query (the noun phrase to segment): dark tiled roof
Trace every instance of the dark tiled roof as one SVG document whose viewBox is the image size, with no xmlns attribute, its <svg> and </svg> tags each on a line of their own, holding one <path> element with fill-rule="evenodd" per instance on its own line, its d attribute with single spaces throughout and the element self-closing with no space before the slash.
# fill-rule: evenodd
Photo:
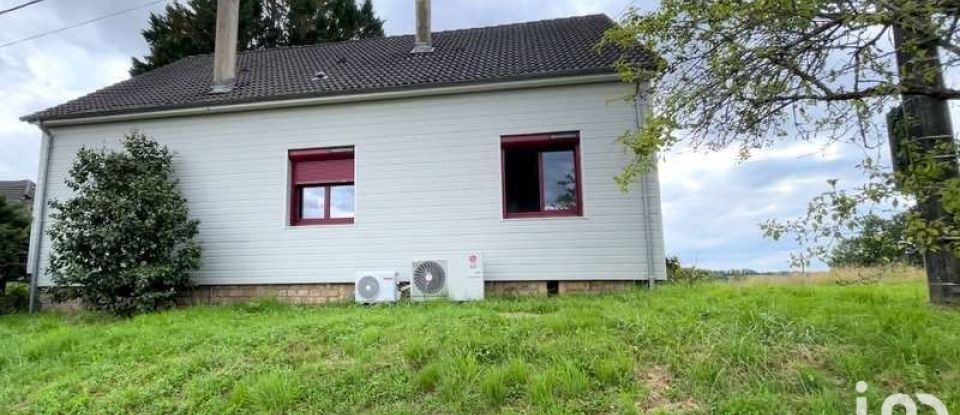
<svg viewBox="0 0 960 415">
<path fill-rule="evenodd" d="M 18 180 L 16 181 L 0 181 L 0 198 L 4 198 L 9 202 L 21 202 L 34 199 L 35 186 L 33 182 L 29 180 Z"/>
<path fill-rule="evenodd" d="M 413 36 L 409 35 L 306 46 L 258 50 L 239 53 L 237 88 L 225 94 L 209 94 L 213 56 L 209 54 L 189 57 L 52 108 L 24 117 L 25 120 L 57 119 L 247 102 L 436 86 L 612 72 L 612 65 L 619 53 L 612 47 L 599 52 L 594 49 L 604 31 L 614 23 L 605 15 L 587 16 L 433 33 L 435 52 L 412 54 Z M 326 79 L 314 80 L 317 71 L 326 73 Z"/>
</svg>

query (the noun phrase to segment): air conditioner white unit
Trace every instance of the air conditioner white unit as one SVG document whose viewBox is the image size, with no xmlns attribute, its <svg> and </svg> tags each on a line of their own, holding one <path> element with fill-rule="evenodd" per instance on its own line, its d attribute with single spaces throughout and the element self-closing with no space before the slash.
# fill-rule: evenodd
<svg viewBox="0 0 960 415">
<path fill-rule="evenodd" d="M 422 301 L 442 299 L 447 298 L 448 291 L 447 287 L 449 270 L 448 269 L 448 261 L 444 259 L 415 260 L 412 265 L 410 285 L 410 298 L 414 301 Z"/>
<path fill-rule="evenodd" d="M 484 298 L 484 276 L 482 256 L 478 253 L 472 252 L 462 255 L 447 256 L 440 258 L 414 261 L 411 273 L 410 287 L 411 299 L 415 301 L 423 301 L 447 298 L 457 301 L 463 301 L 480 300 Z"/>
<path fill-rule="evenodd" d="M 484 297 L 484 268 L 481 254 L 477 252 L 470 252 L 462 256 L 458 256 L 451 267 L 451 274 L 448 283 L 450 298 L 455 301 L 467 301 L 482 300 Z"/>
<path fill-rule="evenodd" d="M 355 284 L 355 301 L 362 304 L 383 303 L 395 302 L 399 299 L 398 280 L 398 273 L 395 271 L 362 271 L 357 273 Z"/>
</svg>

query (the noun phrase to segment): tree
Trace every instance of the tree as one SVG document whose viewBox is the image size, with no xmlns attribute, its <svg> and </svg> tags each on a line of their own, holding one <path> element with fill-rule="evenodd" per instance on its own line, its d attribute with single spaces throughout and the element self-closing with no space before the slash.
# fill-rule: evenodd
<svg viewBox="0 0 960 415">
<path fill-rule="evenodd" d="M 289 0 L 289 5 L 287 35 L 287 43 L 292 45 L 303 44 L 311 44 L 355 39 L 383 37 L 382 20 L 375 16 L 371 0 L 365 0 L 362 7 L 358 8 L 355 0 Z"/>
<path fill-rule="evenodd" d="M 903 172 L 891 173 L 880 169 L 872 157 L 862 163 L 871 182 L 851 192 L 830 190 L 811 204 L 810 215 L 798 222 L 768 222 L 763 229 L 775 239 L 794 231 L 800 240 L 818 245 L 821 238 L 836 238 L 846 226 L 864 217 L 858 207 L 866 203 L 891 203 L 907 196 L 920 208 L 907 219 L 910 236 L 926 254 L 932 302 L 946 301 L 951 286 L 960 283 L 960 269 L 954 260 L 960 249 L 960 179 L 956 179 L 956 154 L 953 134 L 946 116 L 946 100 L 960 99 L 960 91 L 944 86 L 941 67 L 960 64 L 960 6 L 953 0 L 793 0 L 789 1 L 663 0 L 658 9 L 645 15 L 631 9 L 620 25 L 608 31 L 602 45 L 617 45 L 626 52 L 616 66 L 626 82 L 654 84 L 655 92 L 645 126 L 621 137 L 635 157 L 617 178 L 625 187 L 649 166 L 655 155 L 681 142 L 712 150 L 735 146 L 744 160 L 754 151 L 787 139 L 842 141 L 868 148 L 884 146 L 887 138 L 882 116 L 896 103 L 903 102 L 908 131 L 904 148 L 919 148 L 915 162 Z M 638 48 L 658 56 L 654 63 L 633 59 Z M 824 250 L 813 247 L 794 262 L 803 264 Z"/>
<path fill-rule="evenodd" d="M 842 239 L 829 253 L 828 264 L 832 267 L 848 267 L 877 266 L 895 263 L 917 266 L 923 265 L 923 258 L 919 251 L 908 239 L 906 233 L 907 216 L 903 212 L 890 218 L 886 218 L 873 214 L 866 215 L 862 223 L 862 228 L 854 235 Z"/>
<path fill-rule="evenodd" d="M 187 201 L 178 193 L 178 181 L 174 178 L 173 153 L 143 135 L 135 132 L 122 139 L 123 151 L 83 149 L 79 151 L 66 183 L 75 195 L 67 201 L 51 201 L 53 223 L 49 231 L 52 242 L 49 270 L 53 276 L 60 299 L 80 298 L 89 306 L 119 315 L 156 310 L 174 305 L 179 294 L 190 285 L 190 272 L 199 266 L 200 249 L 197 243 L 198 221 L 188 219 Z"/>
<path fill-rule="evenodd" d="M 166 6 L 163 14 L 159 15 L 151 13 L 148 28 L 141 32 L 150 47 L 150 54 L 142 59 L 132 58 L 131 75 L 137 75 L 178 60 L 187 56 L 213 52 L 216 28 L 216 8 L 217 0 L 190 0 L 184 5 L 177 1 Z M 241 0 L 238 25 L 238 47 L 242 49 L 254 48 L 266 42 L 270 21 L 265 18 L 263 13 L 264 7 L 263 0 Z"/>
<path fill-rule="evenodd" d="M 382 20 L 376 17 L 371 0 L 365 0 L 359 9 L 354 0 L 241 0 L 239 13 L 238 48 L 244 50 L 282 46 L 301 45 L 383 36 Z M 215 44 L 216 12 L 217 0 L 188 0 L 185 5 L 176 2 L 167 6 L 162 14 L 151 14 L 148 28 L 141 32 L 150 47 L 150 54 L 142 59 L 132 58 L 131 75 L 137 75 L 178 60 L 187 56 L 212 52 Z"/>
<path fill-rule="evenodd" d="M 29 241 L 31 219 L 26 208 L 22 204 L 9 202 L 4 198 L 0 196 L 0 296 L 5 293 L 7 282 L 23 280 L 26 276 L 26 259 Z"/>
</svg>

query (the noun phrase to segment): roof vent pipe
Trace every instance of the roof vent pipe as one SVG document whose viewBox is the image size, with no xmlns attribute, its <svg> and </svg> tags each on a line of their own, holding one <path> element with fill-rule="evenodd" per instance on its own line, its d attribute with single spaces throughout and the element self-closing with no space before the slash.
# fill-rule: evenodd
<svg viewBox="0 0 960 415">
<path fill-rule="evenodd" d="M 434 48 L 432 44 L 430 23 L 431 25 L 431 7 L 430 0 L 415 0 L 416 12 L 416 24 L 415 45 L 411 52 L 416 53 L 433 52 Z"/>
<path fill-rule="evenodd" d="M 229 92 L 234 88 L 236 76 L 238 24 L 239 10 L 239 0 L 218 0 L 217 7 L 215 45 L 211 93 L 224 93 Z"/>
</svg>

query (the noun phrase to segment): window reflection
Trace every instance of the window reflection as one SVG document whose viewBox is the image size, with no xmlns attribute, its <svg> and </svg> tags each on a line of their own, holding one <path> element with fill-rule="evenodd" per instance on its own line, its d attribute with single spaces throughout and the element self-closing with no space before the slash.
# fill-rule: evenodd
<svg viewBox="0 0 960 415">
<path fill-rule="evenodd" d="M 576 179 L 574 155 L 573 151 L 548 151 L 542 153 L 541 173 L 543 178 L 542 186 L 544 205 L 544 210 L 566 210 L 576 208 Z"/>
<path fill-rule="evenodd" d="M 350 218 L 354 217 L 354 185 L 348 185 L 346 186 L 335 186 L 331 187 L 330 204 L 330 218 Z"/>
<path fill-rule="evenodd" d="M 324 219 L 325 203 L 325 187 L 319 186 L 321 187 L 303 187 L 301 195 L 301 219 Z"/>
</svg>

